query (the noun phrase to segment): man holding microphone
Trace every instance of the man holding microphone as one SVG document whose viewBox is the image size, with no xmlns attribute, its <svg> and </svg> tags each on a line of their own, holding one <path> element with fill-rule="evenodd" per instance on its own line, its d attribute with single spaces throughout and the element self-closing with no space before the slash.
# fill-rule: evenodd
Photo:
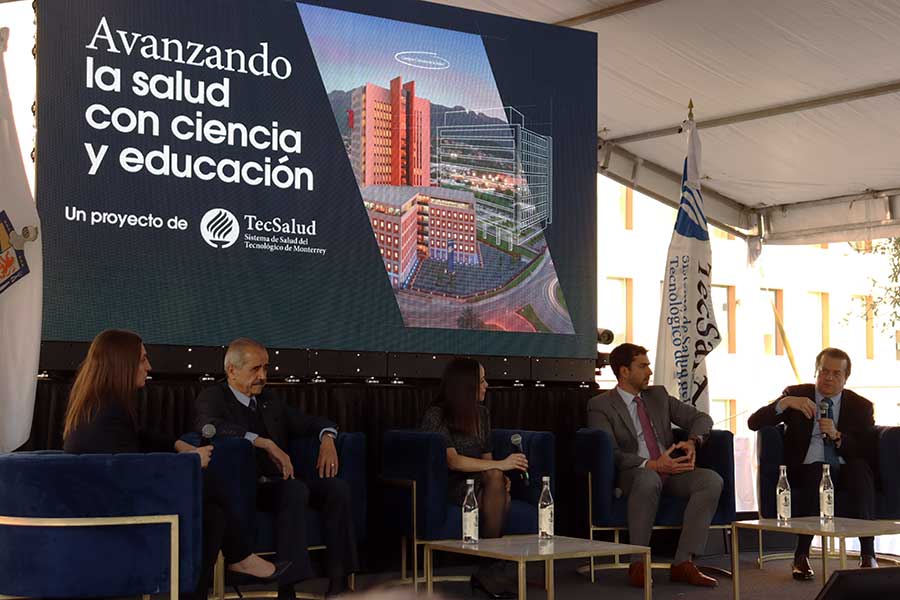
<svg viewBox="0 0 900 600">
<path fill-rule="evenodd" d="M 875 518 L 874 459 L 874 419 L 872 402 L 844 387 L 851 371 L 851 361 L 846 352 L 836 348 L 825 348 L 815 357 L 816 383 L 788 386 L 778 399 L 755 412 L 749 419 L 749 428 L 754 431 L 783 422 L 786 426 L 784 441 L 784 459 L 792 492 L 792 514 L 796 516 L 816 516 L 819 510 L 818 489 L 824 464 L 829 464 L 836 490 L 847 489 L 854 491 L 847 496 L 848 502 L 836 505 L 836 513 L 840 516 L 871 520 Z M 798 541 L 792 566 L 793 578 L 800 580 L 812 580 L 815 576 L 808 559 L 812 536 L 800 535 Z M 873 537 L 864 537 L 859 539 L 861 546 L 859 567 L 864 568 L 877 567 Z"/>
</svg>

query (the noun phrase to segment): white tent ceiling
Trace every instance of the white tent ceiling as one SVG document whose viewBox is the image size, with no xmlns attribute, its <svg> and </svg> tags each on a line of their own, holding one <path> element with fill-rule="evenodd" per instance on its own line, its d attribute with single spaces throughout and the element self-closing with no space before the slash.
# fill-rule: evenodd
<svg viewBox="0 0 900 600">
<path fill-rule="evenodd" d="M 598 76 L 599 172 L 668 203 L 677 205 L 685 141 L 676 133 L 692 97 L 703 144 L 704 199 L 710 220 L 748 235 L 762 234 L 767 243 L 806 243 L 900 236 L 900 3 L 896 0 L 527 0 L 440 0 L 440 3 L 592 31 L 598 33 Z"/>
</svg>

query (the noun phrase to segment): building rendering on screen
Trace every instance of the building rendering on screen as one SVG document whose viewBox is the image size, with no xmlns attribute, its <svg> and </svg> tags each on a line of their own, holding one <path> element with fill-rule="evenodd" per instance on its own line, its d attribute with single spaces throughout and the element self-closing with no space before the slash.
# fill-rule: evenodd
<svg viewBox="0 0 900 600">
<path fill-rule="evenodd" d="M 516 109 L 507 107 L 503 110 L 506 123 L 476 125 L 461 123 L 467 117 L 467 111 L 450 111 L 444 114 L 444 125 L 437 128 L 438 186 L 471 190 L 477 199 L 479 215 L 478 226 L 484 237 L 498 244 L 523 245 L 540 235 L 552 221 L 552 166 L 553 162 L 552 137 L 540 135 L 525 127 L 524 118 Z"/>
<path fill-rule="evenodd" d="M 426 186 L 371 185 L 361 189 L 364 204 L 381 254 L 392 285 L 396 288 L 407 288 L 421 261 L 432 259 L 446 262 L 451 265 L 479 265 L 480 261 L 476 233 L 476 200 L 471 192 Z"/>
<path fill-rule="evenodd" d="M 403 82 L 399 76 L 391 80 L 389 89 L 368 83 L 352 90 L 350 116 L 352 123 L 350 138 L 350 158 L 354 174 L 360 187 L 376 185 L 430 186 L 431 152 L 431 104 L 429 100 L 416 96 L 415 81 Z"/>
</svg>

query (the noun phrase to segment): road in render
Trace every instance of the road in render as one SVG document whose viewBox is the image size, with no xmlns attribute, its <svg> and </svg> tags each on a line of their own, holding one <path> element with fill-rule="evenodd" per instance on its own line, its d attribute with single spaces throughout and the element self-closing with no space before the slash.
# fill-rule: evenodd
<svg viewBox="0 0 900 600">
<path fill-rule="evenodd" d="M 558 284 L 555 268 L 546 248 L 539 265 L 526 279 L 513 288 L 481 301 L 471 302 L 418 293 L 408 290 L 397 291 L 396 296 L 406 327 L 420 327 L 458 329 L 457 321 L 465 309 L 472 308 L 481 321 L 508 331 L 533 332 L 535 328 L 515 311 L 530 304 L 538 317 L 553 333 L 574 334 L 574 329 L 567 311 L 555 300 L 554 289 Z"/>
</svg>

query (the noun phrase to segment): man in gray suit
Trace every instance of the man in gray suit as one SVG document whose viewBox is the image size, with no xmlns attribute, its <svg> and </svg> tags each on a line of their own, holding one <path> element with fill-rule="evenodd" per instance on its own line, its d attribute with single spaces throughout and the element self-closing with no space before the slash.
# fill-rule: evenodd
<svg viewBox="0 0 900 600">
<path fill-rule="evenodd" d="M 663 386 L 649 386 L 649 379 L 652 374 L 646 348 L 628 343 L 617 346 L 610 354 L 610 365 L 618 381 L 617 387 L 591 399 L 588 406 L 588 422 L 590 427 L 604 430 L 613 437 L 618 489 L 627 497 L 629 543 L 648 546 L 661 493 L 688 498 L 678 545 L 670 573 L 671 580 L 706 587 L 717 587 L 717 580 L 701 573 L 693 562 L 693 556 L 702 552 L 706 543 L 708 529 L 717 506 L 723 485 L 723 479 L 714 471 L 695 467 L 696 450 L 703 442 L 714 424 L 710 416 L 669 395 Z M 633 560 L 629 569 L 629 580 L 633 586 L 644 586 L 644 569 L 642 561 Z M 671 423 L 689 431 L 689 440 L 675 444 Z"/>
</svg>

